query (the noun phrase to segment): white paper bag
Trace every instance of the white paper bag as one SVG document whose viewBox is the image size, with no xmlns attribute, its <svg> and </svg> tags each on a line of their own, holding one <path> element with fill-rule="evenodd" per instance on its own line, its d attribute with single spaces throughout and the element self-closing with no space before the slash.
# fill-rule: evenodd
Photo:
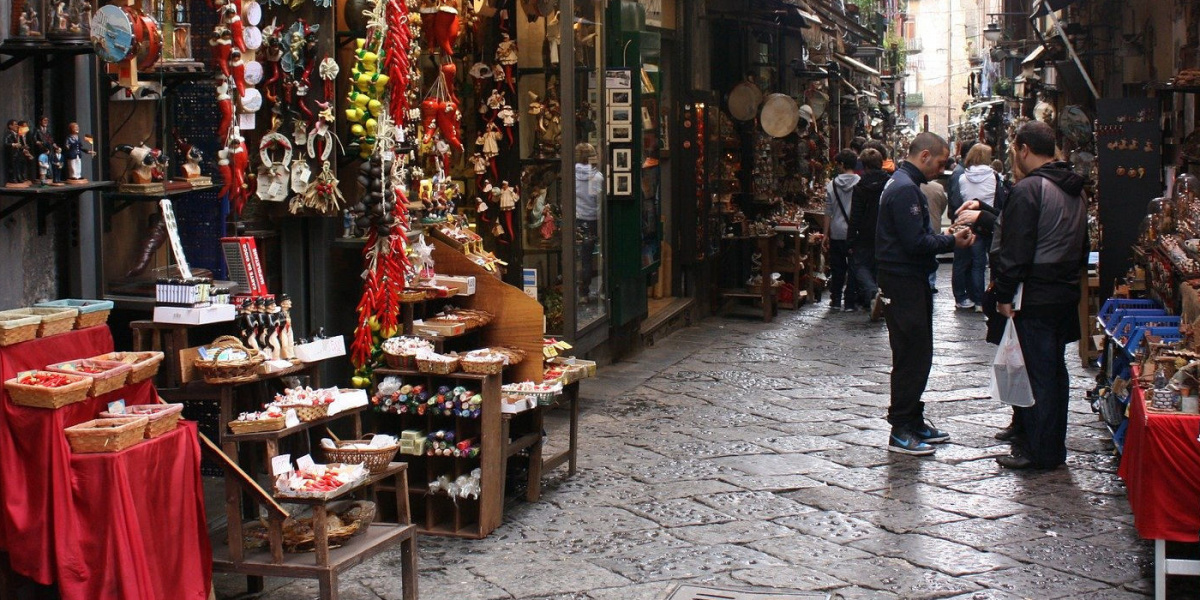
<svg viewBox="0 0 1200 600">
<path fill-rule="evenodd" d="M 1009 405 L 1021 407 L 1032 407 L 1035 402 L 1013 318 L 1009 319 L 994 360 L 990 389 L 991 396 Z"/>
</svg>

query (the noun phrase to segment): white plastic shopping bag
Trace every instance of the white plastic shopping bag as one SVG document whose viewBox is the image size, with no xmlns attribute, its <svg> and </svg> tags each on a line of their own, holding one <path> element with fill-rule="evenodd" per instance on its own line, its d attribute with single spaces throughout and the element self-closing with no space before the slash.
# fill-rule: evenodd
<svg viewBox="0 0 1200 600">
<path fill-rule="evenodd" d="M 993 363 L 993 369 L 990 390 L 992 397 L 1010 405 L 1021 407 L 1032 407 L 1035 402 L 1013 318 L 1009 319 Z"/>
</svg>

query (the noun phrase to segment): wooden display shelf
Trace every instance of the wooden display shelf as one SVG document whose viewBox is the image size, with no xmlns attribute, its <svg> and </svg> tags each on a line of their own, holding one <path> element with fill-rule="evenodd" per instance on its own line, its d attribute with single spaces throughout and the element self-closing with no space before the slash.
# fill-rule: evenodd
<svg viewBox="0 0 1200 600">
<path fill-rule="evenodd" d="M 295 426 L 272 431 L 237 434 L 231 433 L 228 429 L 228 423 L 226 429 L 221 432 L 221 443 L 235 443 L 275 441 L 293 434 L 314 428 L 321 427 L 345 417 L 352 416 L 359 417 L 369 406 L 362 406 L 341 412 L 335 415 L 307 422 L 302 422 Z"/>
<path fill-rule="evenodd" d="M 327 497 L 312 497 L 281 495 L 276 493 L 274 497 L 277 501 L 295 504 L 315 506 L 325 504 L 336 501 L 347 495 L 372 486 L 386 479 L 404 475 L 407 470 L 408 464 L 404 462 L 392 462 L 382 471 L 370 475 L 354 485 L 347 485 L 340 488 L 333 494 Z M 395 485 L 388 488 L 395 491 Z"/>
<path fill-rule="evenodd" d="M 720 301 L 715 304 L 719 310 L 724 308 L 727 301 L 749 299 L 760 301 L 764 322 L 770 322 L 775 316 L 777 309 L 776 291 L 770 280 L 770 275 L 774 269 L 774 259 L 775 255 L 774 242 L 776 234 L 766 235 L 727 236 L 721 239 L 726 243 L 752 243 L 756 245 L 761 258 L 760 272 L 763 276 L 761 290 L 756 293 L 744 288 L 726 288 L 717 290 L 717 299 Z"/>
<path fill-rule="evenodd" d="M 274 562 L 270 552 L 266 550 L 246 553 L 239 562 L 230 558 L 228 545 L 223 542 L 227 532 L 222 531 L 211 537 L 214 551 L 213 566 L 214 572 L 236 573 L 262 577 L 282 577 L 319 579 L 321 598 L 331 600 L 338 599 L 337 581 L 340 574 L 400 542 L 403 567 L 403 599 L 408 600 L 417 600 L 416 561 L 415 538 L 417 528 L 410 524 L 372 523 L 363 534 L 353 537 L 341 546 L 328 550 L 327 565 L 316 564 L 310 553 L 284 554 L 281 563 Z"/>
</svg>

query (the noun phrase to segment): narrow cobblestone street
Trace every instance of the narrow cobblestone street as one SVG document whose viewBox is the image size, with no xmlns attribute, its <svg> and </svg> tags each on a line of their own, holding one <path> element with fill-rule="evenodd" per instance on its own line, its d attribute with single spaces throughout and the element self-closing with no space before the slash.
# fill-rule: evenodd
<svg viewBox="0 0 1200 600">
<path fill-rule="evenodd" d="M 1003 471 L 991 458 L 1008 452 L 992 435 L 1009 420 L 1008 409 L 987 397 L 988 369 L 995 348 L 983 342 L 983 316 L 953 309 L 947 264 L 942 266 L 942 294 L 935 296 L 936 362 L 926 396 L 928 417 L 954 437 L 931 458 L 901 456 L 886 451 L 889 354 L 884 325 L 868 323 L 864 313 L 831 313 L 822 304 L 784 313 L 771 325 L 739 317 L 712 318 L 670 337 L 628 361 L 604 368 L 583 389 L 580 472 L 567 480 L 562 469 L 548 480 L 541 503 L 510 502 L 504 525 L 482 542 L 421 537 L 419 548 L 422 599 L 573 598 L 603 600 L 662 600 L 677 582 L 822 591 L 844 598 L 1101 599 L 1142 598 L 1153 592 L 1152 547 L 1137 537 L 1108 436 L 1082 397 L 1092 380 L 1069 347 L 1073 389 L 1068 468 L 1029 473 Z M 398 551 L 358 567 L 342 578 L 343 599 L 400 598 Z M 315 584 L 291 583 L 263 597 L 284 600 L 315 597 Z M 1198 598 L 1195 579 L 1173 578 L 1170 599 Z"/>
</svg>

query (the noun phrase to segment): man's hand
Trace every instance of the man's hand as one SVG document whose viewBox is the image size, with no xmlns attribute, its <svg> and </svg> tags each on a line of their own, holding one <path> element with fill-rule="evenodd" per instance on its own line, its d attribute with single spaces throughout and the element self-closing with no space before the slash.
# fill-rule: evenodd
<svg viewBox="0 0 1200 600">
<path fill-rule="evenodd" d="M 976 210 L 960 210 L 956 219 L 953 225 L 960 226 L 970 226 L 974 224 L 982 211 Z"/>
<path fill-rule="evenodd" d="M 980 208 L 980 201 L 975 199 L 964 202 L 955 214 L 960 214 L 966 211 L 978 211 Z"/>
<path fill-rule="evenodd" d="M 997 312 L 1001 315 L 1007 318 L 1011 318 L 1017 313 L 1013 309 L 1013 303 L 998 304 L 997 305 Z"/>
<path fill-rule="evenodd" d="M 964 227 L 954 233 L 955 247 L 958 248 L 966 248 L 971 246 L 975 241 L 975 237 L 972 231 L 968 228 Z"/>
</svg>

